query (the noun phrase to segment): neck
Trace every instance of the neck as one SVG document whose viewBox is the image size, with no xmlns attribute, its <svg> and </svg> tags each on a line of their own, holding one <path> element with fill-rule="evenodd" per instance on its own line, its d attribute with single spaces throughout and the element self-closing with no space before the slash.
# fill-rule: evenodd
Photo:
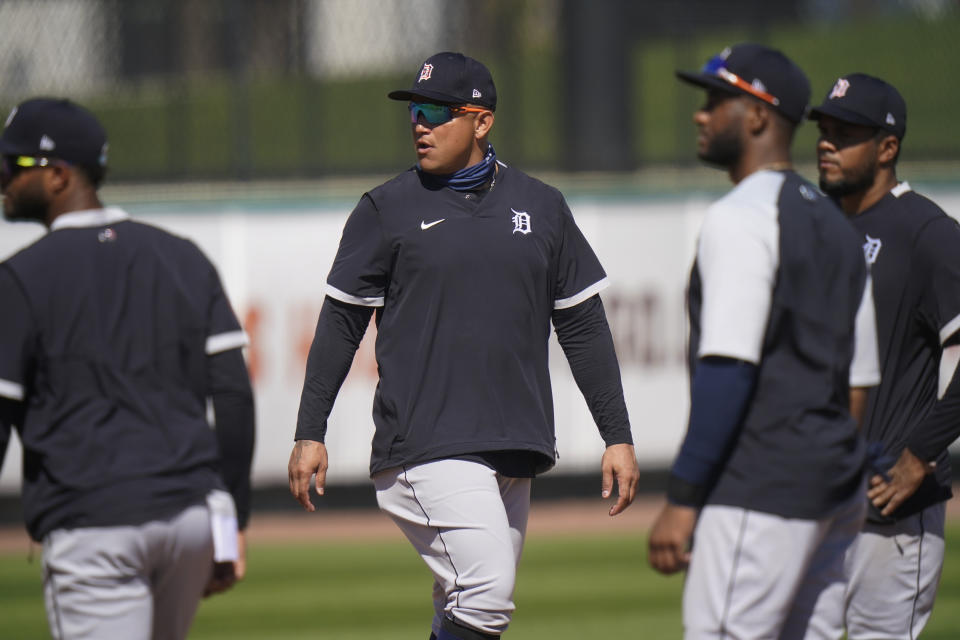
<svg viewBox="0 0 960 640">
<path fill-rule="evenodd" d="M 777 149 L 769 152 L 744 153 L 740 161 L 729 169 L 730 180 L 736 184 L 756 172 L 766 170 L 780 171 L 792 169 L 793 165 L 788 150 Z"/>
<path fill-rule="evenodd" d="M 53 203 L 50 208 L 46 219 L 44 223 L 48 229 L 59 216 L 76 211 L 80 211 L 103 208 L 103 204 L 99 199 L 95 191 L 89 191 L 90 192 L 74 193 L 69 197 L 57 202 Z"/>
<path fill-rule="evenodd" d="M 881 200 L 897 183 L 896 173 L 888 169 L 880 169 L 876 175 L 872 184 L 864 190 L 854 193 L 841 196 L 839 203 L 843 211 L 849 215 L 857 215 L 867 210 Z"/>
<path fill-rule="evenodd" d="M 486 138 L 482 138 L 472 145 L 470 154 L 466 166 L 462 168 L 467 168 L 483 161 L 487 155 L 489 144 Z"/>
<path fill-rule="evenodd" d="M 483 157 L 479 161 L 449 175 L 439 175 L 427 173 L 420 171 L 420 178 L 423 183 L 437 188 L 448 187 L 456 191 L 476 191 L 491 183 L 497 167 L 495 151 L 492 146 L 488 146 Z"/>
</svg>

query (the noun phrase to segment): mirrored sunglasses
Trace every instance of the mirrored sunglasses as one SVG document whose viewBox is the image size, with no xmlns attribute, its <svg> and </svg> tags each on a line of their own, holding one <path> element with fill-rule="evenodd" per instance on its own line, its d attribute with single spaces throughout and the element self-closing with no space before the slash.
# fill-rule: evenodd
<svg viewBox="0 0 960 640">
<path fill-rule="evenodd" d="M 20 173 L 26 169 L 59 165 L 64 166 L 68 164 L 60 160 L 43 157 L 21 156 L 12 156 L 4 155 L 0 161 L 0 186 L 4 187 Z"/>
<path fill-rule="evenodd" d="M 411 123 L 416 124 L 422 116 L 426 122 L 432 125 L 439 125 L 448 122 L 457 116 L 467 113 L 479 113 L 489 110 L 484 108 L 461 106 L 454 106 L 438 104 L 410 102 L 408 106 L 410 113 Z"/>
</svg>

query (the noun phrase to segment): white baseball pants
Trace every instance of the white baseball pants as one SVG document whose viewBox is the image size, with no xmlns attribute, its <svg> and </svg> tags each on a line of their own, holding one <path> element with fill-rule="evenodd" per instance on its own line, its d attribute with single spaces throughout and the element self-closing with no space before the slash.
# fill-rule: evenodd
<svg viewBox="0 0 960 640">
<path fill-rule="evenodd" d="M 504 478 L 485 465 L 469 461 L 450 459 L 429 462 L 410 467 L 391 468 L 374 475 L 378 504 L 397 524 L 432 571 L 435 581 L 433 591 L 435 614 L 432 626 L 433 632 L 439 635 L 442 618 L 447 616 L 462 625 L 490 635 L 500 635 L 506 630 L 515 607 L 513 599 L 516 571 L 523 545 L 530 504 L 530 478 Z"/>
<path fill-rule="evenodd" d="M 838 606 L 845 606 L 848 640 L 915 640 L 919 637 L 931 614 L 940 579 L 944 555 L 944 533 L 946 504 L 941 502 L 894 524 L 887 525 L 867 523 L 847 553 L 845 569 L 849 581 L 844 598 L 837 598 Z"/>
<path fill-rule="evenodd" d="M 130 640 L 179 640 L 185 638 L 212 571 L 214 553 L 209 511 L 206 505 L 196 505 L 167 520 L 151 521 L 137 526 L 91 527 L 53 530 L 43 540 L 44 595 L 51 634 L 55 640 L 101 640 L 111 638 Z"/>
<path fill-rule="evenodd" d="M 809 639 L 838 640 L 843 636 L 842 617 L 838 611 L 831 620 L 825 616 L 814 618 L 813 613 L 829 594 L 831 585 L 843 584 L 843 555 L 862 526 L 866 509 L 863 492 L 858 491 L 831 516 L 818 520 L 792 519 L 730 506 L 708 505 L 702 511 L 695 529 L 692 555 L 684 589 L 683 616 L 686 640 L 778 640 Z"/>
</svg>

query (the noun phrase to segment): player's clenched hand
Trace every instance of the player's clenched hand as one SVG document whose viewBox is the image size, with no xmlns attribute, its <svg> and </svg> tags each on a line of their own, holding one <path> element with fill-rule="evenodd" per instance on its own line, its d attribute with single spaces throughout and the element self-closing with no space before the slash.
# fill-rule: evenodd
<svg viewBox="0 0 960 640">
<path fill-rule="evenodd" d="M 215 562 L 210 579 L 204 590 L 203 597 L 207 597 L 227 590 L 245 577 L 246 569 L 246 550 L 245 533 L 240 531 L 237 538 L 238 558 L 233 562 Z"/>
<path fill-rule="evenodd" d="M 697 510 L 691 507 L 667 503 L 663 509 L 653 527 L 648 542 L 648 561 L 655 570 L 665 574 L 671 574 L 688 567 L 690 559 L 690 544 L 697 517 Z"/>
<path fill-rule="evenodd" d="M 327 451 L 323 443 L 310 440 L 297 440 L 291 454 L 288 466 L 288 476 L 290 491 L 300 504 L 309 512 L 313 512 L 315 508 L 310 499 L 309 492 L 311 475 L 316 474 L 315 484 L 318 495 L 323 495 L 328 462 Z"/>
<path fill-rule="evenodd" d="M 207 584 L 203 593 L 203 597 L 208 597 L 226 591 L 236 582 L 235 567 L 233 562 L 214 562 L 210 579 Z"/>
<path fill-rule="evenodd" d="M 611 496 L 614 480 L 616 480 L 618 491 L 618 499 L 615 505 L 609 510 L 609 515 L 614 516 L 626 509 L 634 499 L 639 478 L 639 471 L 633 444 L 615 444 L 606 448 L 602 458 L 602 497 L 607 498 Z"/>
<path fill-rule="evenodd" d="M 879 475 L 872 476 L 867 495 L 875 507 L 882 509 L 881 513 L 885 516 L 890 515 L 910 497 L 916 492 L 927 474 L 932 473 L 935 467 L 935 463 L 926 463 L 918 458 L 908 449 L 904 449 L 894 466 L 888 472 L 889 482 Z"/>
</svg>

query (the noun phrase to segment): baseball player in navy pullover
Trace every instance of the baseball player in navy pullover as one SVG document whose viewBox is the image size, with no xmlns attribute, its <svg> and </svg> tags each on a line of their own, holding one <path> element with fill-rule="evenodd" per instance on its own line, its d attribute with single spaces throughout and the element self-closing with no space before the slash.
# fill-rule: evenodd
<svg viewBox="0 0 960 640">
<path fill-rule="evenodd" d="M 960 433 L 960 382 L 956 373 L 960 344 L 960 226 L 937 205 L 897 179 L 896 166 L 906 129 L 906 103 L 898 91 L 882 79 L 856 72 L 837 79 L 820 105 L 810 112 L 820 131 L 817 148 L 821 189 L 836 200 L 859 232 L 872 275 L 882 378 L 880 385 L 858 390 L 857 396 L 863 415 L 862 430 L 867 442 L 886 458 L 887 464 L 870 481 L 867 522 L 848 552 L 845 565 L 848 587 L 832 599 L 844 610 L 848 639 L 910 640 L 919 636 L 931 614 L 943 564 L 945 504 L 952 494 L 950 462 L 947 447 Z"/>
<path fill-rule="evenodd" d="M 610 496 L 615 480 L 620 494 L 609 514 L 621 513 L 633 500 L 638 473 L 614 346 L 598 292 L 608 284 L 603 270 L 558 191 L 498 161 L 489 140 L 497 101 L 494 83 L 486 66 L 462 54 L 446 52 L 429 57 L 420 67 L 409 90 L 393 91 L 388 97 L 407 102 L 417 159 L 416 166 L 365 194 L 346 222 L 336 259 L 327 280 L 326 296 L 309 357 L 289 473 L 291 492 L 310 511 L 309 480 L 315 472 L 317 493 L 323 493 L 328 459 L 323 443 L 329 412 L 372 314 L 376 310 L 378 382 L 373 411 L 375 429 L 370 468 L 381 509 L 392 517 L 423 558 L 435 576 L 432 638 L 468 640 L 499 637 L 511 620 L 516 569 L 522 549 L 529 506 L 531 478 L 555 464 L 552 396 L 546 358 L 551 322 L 607 447 L 602 459 L 602 496 Z"/>
<path fill-rule="evenodd" d="M 50 629 L 54 638 L 185 638 L 202 595 L 224 590 L 245 573 L 244 529 L 249 512 L 249 474 L 254 438 L 253 397 L 241 349 L 247 342 L 211 263 L 192 242 L 130 219 L 123 210 L 103 206 L 96 192 L 106 170 L 107 142 L 104 130 L 91 113 L 67 100 L 39 98 L 20 103 L 10 114 L 0 140 L 5 218 L 41 222 L 50 232 L 0 265 L 0 461 L 12 426 L 17 429 L 23 448 L 23 505 L 28 533 L 43 544 L 43 581 Z M 213 430 L 207 419 L 207 401 L 211 398 L 216 422 Z"/>
</svg>

